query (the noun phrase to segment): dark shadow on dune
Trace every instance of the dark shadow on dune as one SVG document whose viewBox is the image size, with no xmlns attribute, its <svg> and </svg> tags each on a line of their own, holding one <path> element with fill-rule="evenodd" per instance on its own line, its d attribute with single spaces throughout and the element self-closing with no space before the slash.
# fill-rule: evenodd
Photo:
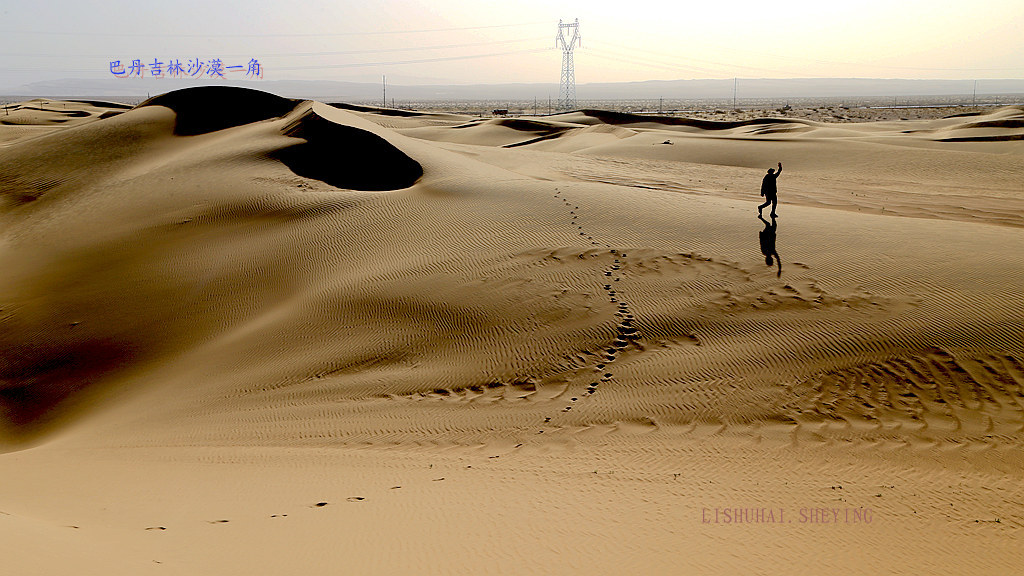
<svg viewBox="0 0 1024 576">
<path fill-rule="evenodd" d="M 972 129 L 1001 129 L 1016 130 L 1016 133 L 1007 133 L 982 135 L 954 136 L 936 139 L 941 142 L 985 142 L 1018 141 L 1024 140 L 1024 135 L 1019 130 L 1024 127 L 1024 107 L 1004 107 L 999 112 L 1003 117 L 990 118 L 973 122 L 967 122 L 952 128 L 956 131 Z M 1015 115 L 1007 117 L 1005 116 L 1012 111 Z M 946 118 L 954 118 L 958 116 L 950 116 Z"/>
<path fill-rule="evenodd" d="M 416 117 L 430 115 L 429 113 L 424 113 L 399 109 L 371 107 L 344 103 L 329 103 L 330 106 L 340 109 L 359 112 L 367 112 L 382 115 L 400 117 Z"/>
<path fill-rule="evenodd" d="M 671 126 L 687 126 L 707 130 L 722 130 L 754 125 L 786 124 L 791 123 L 804 123 L 800 120 L 794 119 L 762 118 L 734 121 L 723 121 L 705 120 L 690 118 L 646 115 L 600 110 L 585 109 L 578 111 L 586 116 L 598 119 L 604 123 L 614 125 L 625 125 L 643 123 L 653 123 Z"/>
<path fill-rule="evenodd" d="M 520 142 L 503 145 L 503 148 L 511 148 L 533 144 L 543 141 L 557 139 L 569 133 L 565 131 L 559 131 L 557 132 L 548 134 Z"/>
<path fill-rule="evenodd" d="M 765 224 L 764 228 L 759 234 L 759 242 L 761 251 L 765 258 L 766 265 L 771 266 L 777 263 L 778 270 L 777 277 L 781 277 L 782 271 L 782 264 L 777 251 L 776 245 L 778 224 L 776 219 L 773 217 L 770 223 L 759 215 L 758 218 Z"/>
<path fill-rule="evenodd" d="M 173 91 L 149 99 L 139 104 L 138 108 L 154 105 L 164 106 L 173 110 L 176 114 L 174 133 L 178 135 L 196 135 L 208 133 L 282 116 L 291 111 L 299 101 L 252 89 L 222 86 L 204 86 Z"/>
<path fill-rule="evenodd" d="M 306 141 L 272 152 L 271 156 L 279 160 L 300 176 L 322 181 L 338 188 L 369 191 L 397 190 L 411 186 L 424 174 L 421 165 L 381 137 L 364 130 L 332 122 L 310 111 L 286 126 L 284 130 L 285 135 Z"/>
<path fill-rule="evenodd" d="M 977 136 L 971 137 L 952 137 L 939 139 L 938 142 L 987 142 L 1010 141 L 1019 141 L 1024 140 L 1024 134 L 1009 134 L 1007 135 Z"/>
<path fill-rule="evenodd" d="M 511 118 L 509 119 L 501 119 L 490 121 L 497 125 L 513 129 L 518 131 L 531 132 L 539 134 L 550 134 L 563 132 L 573 128 L 569 126 L 555 126 L 548 123 L 523 119 Z"/>
<path fill-rule="evenodd" d="M 990 120 L 965 124 L 959 127 L 964 129 L 971 128 L 1024 128 L 1024 118 L 1008 118 L 1004 119 Z"/>
<path fill-rule="evenodd" d="M 68 102 L 74 102 L 86 104 L 97 107 L 104 108 L 109 108 L 127 110 L 133 108 L 133 106 L 126 104 L 114 102 L 94 100 L 74 99 L 69 99 Z"/>
<path fill-rule="evenodd" d="M 951 114 L 953 115 L 944 116 L 943 119 L 948 119 L 968 117 L 975 117 L 984 115 L 982 112 L 963 112 L 965 113 Z"/>
<path fill-rule="evenodd" d="M 68 415 L 74 399 L 105 375 L 129 363 L 135 355 L 128 346 L 103 340 L 91 341 L 72 343 L 62 349 L 8 349 L 0 360 L 0 428 L 13 440 L 24 440 L 44 431 L 48 425 Z"/>
</svg>

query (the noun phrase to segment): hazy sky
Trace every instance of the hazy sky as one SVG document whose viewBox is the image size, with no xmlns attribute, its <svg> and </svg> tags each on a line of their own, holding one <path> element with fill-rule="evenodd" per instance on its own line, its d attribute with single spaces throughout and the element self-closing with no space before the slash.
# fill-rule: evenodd
<svg viewBox="0 0 1024 576">
<path fill-rule="evenodd" d="M 861 0 L 853 3 L 830 0 L 784 0 L 713 2 L 629 2 L 524 0 L 501 2 L 479 0 L 279 1 L 249 0 L 245 2 L 114 0 L 97 5 L 79 0 L 0 1 L 0 88 L 43 79 L 75 77 L 110 78 L 109 61 L 221 59 L 228 65 L 243 65 L 255 58 L 261 63 L 265 79 L 327 79 L 378 81 L 383 73 L 396 83 L 459 83 L 558 82 L 562 55 L 554 43 L 558 20 L 579 19 L 583 46 L 575 51 L 576 83 L 700 78 L 819 77 L 934 78 L 1024 78 L 1024 0 Z"/>
</svg>

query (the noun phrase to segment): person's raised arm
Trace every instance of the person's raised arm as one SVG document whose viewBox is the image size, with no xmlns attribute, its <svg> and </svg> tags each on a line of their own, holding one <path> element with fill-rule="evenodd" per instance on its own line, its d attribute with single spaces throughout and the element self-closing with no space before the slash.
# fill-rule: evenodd
<svg viewBox="0 0 1024 576">
<path fill-rule="evenodd" d="M 782 165 L 780 161 L 778 164 L 778 171 L 776 174 L 776 176 L 780 175 L 782 171 Z"/>
</svg>

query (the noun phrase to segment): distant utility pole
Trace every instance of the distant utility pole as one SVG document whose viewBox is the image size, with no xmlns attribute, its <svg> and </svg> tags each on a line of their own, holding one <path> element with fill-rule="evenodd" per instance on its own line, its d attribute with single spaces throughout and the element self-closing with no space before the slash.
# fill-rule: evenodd
<svg viewBox="0 0 1024 576">
<path fill-rule="evenodd" d="M 735 110 L 737 106 L 737 94 L 738 82 L 738 78 L 734 78 L 734 96 L 733 100 L 734 108 Z"/>
<path fill-rule="evenodd" d="M 387 108 L 386 88 L 386 75 L 382 75 L 383 98 L 382 106 L 383 108 Z"/>
<path fill-rule="evenodd" d="M 558 105 L 559 109 L 566 110 L 575 109 L 576 105 L 574 68 L 573 57 L 573 50 L 576 45 L 581 45 L 581 38 L 579 32 L 578 17 L 572 24 L 565 24 L 560 19 L 556 41 L 556 47 L 560 47 L 563 52 L 561 76 Z"/>
<path fill-rule="evenodd" d="M 977 83 L 975 79 L 974 83 L 974 87 L 972 101 L 972 106 L 976 106 Z"/>
</svg>

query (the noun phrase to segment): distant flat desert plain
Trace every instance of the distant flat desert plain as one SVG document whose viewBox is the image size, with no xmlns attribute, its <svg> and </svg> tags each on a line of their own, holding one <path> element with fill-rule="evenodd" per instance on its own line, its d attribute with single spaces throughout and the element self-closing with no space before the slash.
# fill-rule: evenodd
<svg viewBox="0 0 1024 576">
<path fill-rule="evenodd" d="M 0 120 L 0 571 L 20 575 L 207 574 L 1010 574 L 1024 560 L 1024 105 L 850 122 L 825 114 L 767 111 L 699 118 L 585 110 L 535 117 L 488 117 L 371 108 L 290 99 L 242 88 L 202 87 L 162 94 L 133 107 L 100 101 L 34 100 L 7 106 Z M 762 177 L 780 163 L 778 219 L 758 215 Z"/>
</svg>

